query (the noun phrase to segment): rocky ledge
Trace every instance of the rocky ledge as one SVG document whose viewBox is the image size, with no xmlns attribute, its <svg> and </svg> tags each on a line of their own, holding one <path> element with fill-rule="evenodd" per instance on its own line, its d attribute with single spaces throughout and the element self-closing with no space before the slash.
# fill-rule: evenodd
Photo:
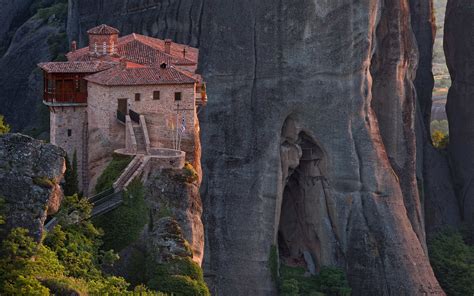
<svg viewBox="0 0 474 296">
<path fill-rule="evenodd" d="M 0 197 L 6 201 L 2 213 L 5 217 L 4 231 L 17 227 L 27 228 L 38 242 L 42 236 L 44 222 L 48 215 L 55 213 L 59 208 L 63 195 L 61 188 L 59 184 L 65 171 L 65 152 L 59 147 L 36 140 L 30 137 L 19 134 L 8 134 L 0 137 L 0 184 Z M 2 231 L 0 235 L 7 233 Z"/>
</svg>

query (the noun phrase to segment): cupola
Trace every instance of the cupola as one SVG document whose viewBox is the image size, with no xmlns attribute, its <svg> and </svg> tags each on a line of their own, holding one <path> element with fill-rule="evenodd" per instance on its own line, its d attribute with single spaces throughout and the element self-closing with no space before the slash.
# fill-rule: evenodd
<svg viewBox="0 0 474 296">
<path fill-rule="evenodd" d="M 116 47 L 118 40 L 119 30 L 104 24 L 102 24 L 87 31 L 89 38 L 89 49 L 90 53 L 97 55 L 112 55 L 116 53 Z"/>
</svg>

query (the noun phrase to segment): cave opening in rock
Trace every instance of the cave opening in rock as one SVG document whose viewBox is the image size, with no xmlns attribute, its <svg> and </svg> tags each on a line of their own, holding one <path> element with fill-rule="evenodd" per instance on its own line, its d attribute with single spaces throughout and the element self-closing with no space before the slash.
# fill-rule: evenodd
<svg viewBox="0 0 474 296">
<path fill-rule="evenodd" d="M 324 157 L 322 149 L 317 145 L 315 141 L 304 132 L 293 133 L 298 129 L 286 126 L 283 131 L 284 139 L 281 148 L 283 175 L 283 188 L 281 209 L 277 236 L 280 263 L 292 267 L 304 267 L 310 274 L 315 274 L 321 265 L 321 245 L 319 232 L 322 228 L 321 222 L 322 220 L 319 214 L 321 210 L 325 211 L 325 205 L 320 205 L 326 201 L 326 180 L 324 176 Z"/>
</svg>

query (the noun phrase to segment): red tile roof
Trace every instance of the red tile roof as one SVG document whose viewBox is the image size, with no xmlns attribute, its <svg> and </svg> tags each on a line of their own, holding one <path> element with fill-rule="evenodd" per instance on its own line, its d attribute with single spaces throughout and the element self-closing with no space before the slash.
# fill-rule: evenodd
<svg viewBox="0 0 474 296">
<path fill-rule="evenodd" d="M 117 65 L 117 62 L 91 61 L 76 61 L 72 62 L 53 62 L 43 63 L 37 64 L 40 68 L 49 73 L 94 73 L 106 70 L 111 68 Z"/>
<path fill-rule="evenodd" d="M 135 67 L 131 68 L 120 65 L 113 68 L 86 77 L 85 79 L 91 82 L 102 85 L 111 86 L 149 85 L 170 84 L 193 84 L 197 81 L 195 79 L 184 74 L 173 67 L 166 67 L 165 69 L 158 67 L 149 67 L 139 68 Z"/>
<path fill-rule="evenodd" d="M 137 34 L 131 34 L 126 36 L 119 38 L 116 46 L 118 55 L 130 60 L 138 63 L 150 65 L 163 62 L 170 63 L 175 65 L 190 66 L 197 65 L 198 59 L 198 49 L 175 43 L 171 43 L 171 49 L 169 54 L 165 52 L 164 41 L 159 39 L 149 37 Z M 97 59 L 97 56 L 89 52 L 89 48 L 86 47 L 67 54 L 68 59 L 72 61 L 80 61 Z"/>
<path fill-rule="evenodd" d="M 104 24 L 102 24 L 87 31 L 88 34 L 99 35 L 108 35 L 119 34 L 119 30 L 117 30 L 117 29 Z"/>
</svg>

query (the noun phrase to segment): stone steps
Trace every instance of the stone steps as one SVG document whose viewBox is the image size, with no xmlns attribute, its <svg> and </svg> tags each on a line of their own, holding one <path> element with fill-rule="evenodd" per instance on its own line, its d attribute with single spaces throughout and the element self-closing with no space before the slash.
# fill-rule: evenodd
<svg viewBox="0 0 474 296">
<path fill-rule="evenodd" d="M 141 126 L 134 126 L 133 128 L 137 145 L 137 153 L 141 154 L 145 154 L 146 150 L 145 138 L 143 134 L 143 130 L 142 130 Z"/>
</svg>

